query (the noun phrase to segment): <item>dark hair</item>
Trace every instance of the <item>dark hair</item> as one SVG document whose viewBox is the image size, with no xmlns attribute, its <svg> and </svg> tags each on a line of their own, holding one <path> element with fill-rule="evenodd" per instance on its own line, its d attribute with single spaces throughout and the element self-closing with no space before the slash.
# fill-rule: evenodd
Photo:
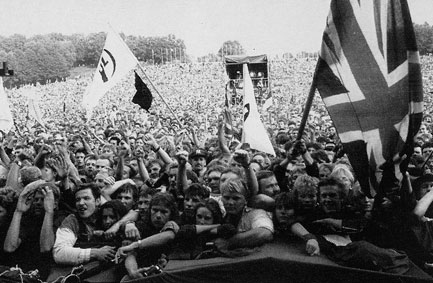
<svg viewBox="0 0 433 283">
<path fill-rule="evenodd" d="M 160 173 L 165 172 L 164 169 L 165 171 L 165 166 L 164 162 L 158 159 L 151 159 L 153 160 L 149 160 L 147 167 L 148 170 L 150 170 L 150 168 L 152 165 L 153 164 L 157 164 L 161 167 L 160 172 Z"/>
<path fill-rule="evenodd" d="M 433 142 L 427 142 L 422 145 L 422 150 L 426 148 L 432 148 L 433 146 Z"/>
<path fill-rule="evenodd" d="M 345 186 L 342 182 L 337 179 L 333 177 L 327 177 L 329 178 L 325 178 L 319 181 L 318 186 L 319 198 L 320 196 L 320 191 L 322 187 L 329 186 L 337 186 L 340 198 L 344 198 L 344 194 Z"/>
<path fill-rule="evenodd" d="M 128 177 L 129 175 L 129 178 L 131 178 L 137 175 L 137 172 L 134 167 L 129 164 L 125 164 L 124 167 L 128 167 L 130 169 L 129 173 Z"/>
<path fill-rule="evenodd" d="M 139 191 L 136 185 L 133 185 L 129 183 L 128 183 L 121 185 L 117 190 L 114 196 L 113 194 L 113 198 L 117 198 L 121 193 L 131 193 L 134 201 L 138 201 Z"/>
<path fill-rule="evenodd" d="M 101 215 L 99 218 L 102 222 L 102 213 L 104 209 L 106 209 L 110 208 L 114 210 L 113 211 L 118 221 L 119 220 L 123 217 L 123 216 L 127 214 L 128 211 L 127 210 L 125 206 L 126 205 L 123 205 L 121 201 L 117 200 L 111 200 L 106 202 L 102 205 L 101 206 L 99 211 Z"/>
<path fill-rule="evenodd" d="M 297 199 L 293 193 L 289 192 L 285 192 L 278 194 L 275 198 L 275 207 L 282 205 L 290 209 L 296 209 L 297 205 Z"/>
<path fill-rule="evenodd" d="M 206 199 L 209 198 L 210 194 L 210 191 L 204 186 L 198 183 L 192 183 L 185 191 L 185 196 L 198 196 L 202 198 L 202 199 Z"/>
<path fill-rule="evenodd" d="M 179 217 L 179 213 L 175 199 L 172 194 L 168 193 L 162 193 L 160 192 L 155 194 L 152 198 L 150 202 L 149 209 L 149 224 L 150 222 L 150 215 L 151 209 L 153 206 L 160 205 L 167 207 L 170 211 L 171 212 L 171 216 L 169 220 L 177 221 Z"/>
<path fill-rule="evenodd" d="M 274 172 L 269 170 L 261 170 L 256 173 L 256 175 L 257 181 L 260 182 L 260 180 L 269 178 L 273 176 L 275 176 Z"/>
<path fill-rule="evenodd" d="M 87 152 L 85 148 L 83 147 L 76 149 L 75 154 L 80 153 L 84 153 L 82 154 L 86 155 L 86 151 Z"/>
<path fill-rule="evenodd" d="M 101 197 L 101 192 L 98 186 L 95 185 L 97 184 L 91 183 L 86 183 L 79 185 L 76 191 L 75 190 L 75 195 L 80 191 L 87 189 L 90 189 L 92 193 L 93 197 L 94 195 L 95 200 Z"/>
<path fill-rule="evenodd" d="M 192 183 L 198 183 L 199 181 L 199 179 L 196 173 L 192 171 L 188 170 L 187 169 L 186 175 L 187 173 L 187 178 L 189 181 L 190 179 Z"/>
<path fill-rule="evenodd" d="M 198 204 L 195 210 L 195 212 L 194 216 L 196 216 L 198 209 L 202 207 L 206 208 L 212 213 L 213 219 L 213 224 L 222 224 L 223 221 L 223 217 L 220 206 L 216 200 L 210 198 L 205 201 Z"/>
</svg>

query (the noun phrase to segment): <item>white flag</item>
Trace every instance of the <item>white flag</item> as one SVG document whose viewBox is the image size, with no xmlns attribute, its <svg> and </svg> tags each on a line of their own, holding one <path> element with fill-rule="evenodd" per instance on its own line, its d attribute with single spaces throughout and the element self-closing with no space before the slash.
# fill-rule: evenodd
<svg viewBox="0 0 433 283">
<path fill-rule="evenodd" d="M 254 95 L 254 91 L 247 64 L 245 63 L 243 66 L 244 93 L 243 104 L 243 120 L 244 120 L 243 124 L 242 143 L 249 143 L 250 148 L 258 150 L 275 156 L 275 152 L 272 145 L 267 132 L 264 126 L 261 121 Z"/>
<path fill-rule="evenodd" d="M 38 99 L 36 95 L 28 95 L 28 115 L 31 119 L 32 118 L 38 122 L 41 126 L 45 128 L 44 121 L 43 123 L 41 110 L 40 108 Z M 31 92 L 29 92 L 34 94 L 34 91 Z"/>
<path fill-rule="evenodd" d="M 1 130 L 6 133 L 13 127 L 13 119 L 6 93 L 3 86 L 3 79 L 4 78 L 0 77 L 0 103 L 1 107 L 0 116 L 0 130 Z"/>
<path fill-rule="evenodd" d="M 87 109 L 87 114 L 89 117 L 93 109 L 98 103 L 102 96 L 114 86 L 130 71 L 138 64 L 138 60 L 136 58 L 122 39 L 119 34 L 110 28 L 110 30 L 107 35 L 106 40 L 96 71 L 94 75 L 92 84 L 89 87 L 83 97 L 83 106 Z"/>
</svg>

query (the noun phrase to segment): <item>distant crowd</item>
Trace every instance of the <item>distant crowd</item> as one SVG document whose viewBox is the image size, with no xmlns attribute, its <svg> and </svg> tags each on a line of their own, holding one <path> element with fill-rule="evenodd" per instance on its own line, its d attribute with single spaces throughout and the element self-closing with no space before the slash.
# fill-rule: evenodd
<svg viewBox="0 0 433 283">
<path fill-rule="evenodd" d="M 411 261 L 430 274 L 433 263 L 431 225 L 433 217 L 433 139 L 432 102 L 433 82 L 433 56 L 421 57 L 425 107 L 423 123 L 416 137 L 414 152 L 410 159 L 409 170 L 402 184 L 388 183 L 384 194 L 367 195 L 361 190 L 356 176 L 340 142 L 335 128 L 319 96 L 314 98 L 303 140 L 296 141 L 305 101 L 312 79 L 316 58 L 296 58 L 270 61 L 272 105 L 260 114 L 276 152 L 275 157 L 240 144 L 242 129 L 242 105 L 232 105 L 234 136 L 229 139 L 225 134 L 223 116 L 226 77 L 223 63 L 200 63 L 144 66 L 147 75 L 176 115 L 172 114 L 152 87 L 154 100 L 148 113 L 131 102 L 135 90 L 133 73 L 104 96 L 88 121 L 81 103 L 83 93 L 91 81 L 90 77 L 77 77 L 49 84 L 6 90 L 16 126 L 9 133 L 0 133 L 0 266 L 18 266 L 25 272 L 37 269 L 41 279 L 63 276 L 61 267 L 99 262 L 103 268 L 119 268 L 117 281 L 140 278 L 162 270 L 170 259 L 199 259 L 221 256 L 240 256 L 253 252 L 252 248 L 272 241 L 301 242 L 307 255 L 325 256 L 342 265 L 403 275 L 409 270 Z M 43 126 L 28 115 L 27 106 L 29 95 L 39 101 Z"/>
</svg>

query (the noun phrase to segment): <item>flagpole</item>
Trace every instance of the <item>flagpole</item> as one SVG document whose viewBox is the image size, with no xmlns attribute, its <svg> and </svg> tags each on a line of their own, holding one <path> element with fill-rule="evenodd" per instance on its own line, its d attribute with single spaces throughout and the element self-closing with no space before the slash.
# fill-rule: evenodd
<svg viewBox="0 0 433 283">
<path fill-rule="evenodd" d="M 316 86 L 316 74 L 318 70 L 319 63 L 317 63 L 316 66 L 313 77 L 313 79 L 307 99 L 304 110 L 303 115 L 299 128 L 296 140 L 301 140 L 302 138 L 303 133 L 305 129 L 306 124 L 315 94 Z"/>
</svg>

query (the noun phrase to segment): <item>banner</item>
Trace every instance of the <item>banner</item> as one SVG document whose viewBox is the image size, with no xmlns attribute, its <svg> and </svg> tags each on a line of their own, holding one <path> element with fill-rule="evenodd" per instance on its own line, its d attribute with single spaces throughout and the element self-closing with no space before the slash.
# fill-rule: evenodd
<svg viewBox="0 0 433 283">
<path fill-rule="evenodd" d="M 248 143 L 252 149 L 255 149 L 275 156 L 275 152 L 272 145 L 267 132 L 265 128 L 260 119 L 260 115 L 258 111 L 257 106 L 255 99 L 253 85 L 249 73 L 248 66 L 245 62 L 243 65 L 244 96 L 243 101 L 243 120 L 242 143 Z"/>
<path fill-rule="evenodd" d="M 107 35 L 106 40 L 97 68 L 93 77 L 93 82 L 88 88 L 83 98 L 83 104 L 87 111 L 87 116 L 89 117 L 94 108 L 98 103 L 102 96 L 118 83 L 123 78 L 138 64 L 138 60 L 136 58 L 122 39 L 119 34 L 110 28 L 110 30 Z"/>
<path fill-rule="evenodd" d="M 0 113 L 0 130 L 6 133 L 10 131 L 14 125 L 12 115 L 7 97 L 7 95 L 3 86 L 3 79 L 4 78 L 0 77 L 0 105 L 4 105 L 2 106 L 2 110 Z"/>
</svg>

